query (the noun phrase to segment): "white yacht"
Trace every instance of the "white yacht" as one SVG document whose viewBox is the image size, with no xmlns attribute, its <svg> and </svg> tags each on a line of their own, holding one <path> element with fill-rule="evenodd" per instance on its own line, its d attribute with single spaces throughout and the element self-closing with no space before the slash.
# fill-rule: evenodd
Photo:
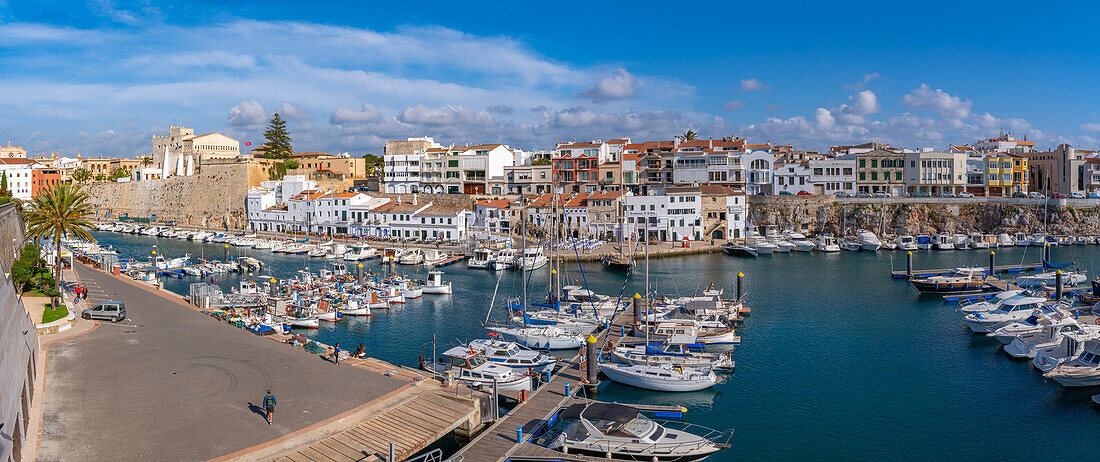
<svg viewBox="0 0 1100 462">
<path fill-rule="evenodd" d="M 493 250 L 486 248 L 478 248 L 474 253 L 474 255 L 467 261 L 467 265 L 469 268 L 484 269 L 489 268 L 496 258 L 496 254 Z"/>
<path fill-rule="evenodd" d="M 326 259 L 343 259 L 348 252 L 347 246 L 337 243 L 331 246 L 325 254 L 324 257 Z"/>
<path fill-rule="evenodd" d="M 1033 366 L 1045 373 L 1064 363 L 1075 360 L 1084 352 L 1084 345 L 1091 340 L 1100 340 L 1100 335 L 1091 330 L 1080 330 L 1075 332 L 1064 332 L 1059 342 L 1037 347 L 1032 362 Z"/>
<path fill-rule="evenodd" d="M 778 247 L 778 246 L 771 242 L 764 239 L 759 239 L 749 244 L 749 246 L 753 248 L 757 251 L 758 255 L 770 255 L 774 253 Z"/>
<path fill-rule="evenodd" d="M 424 251 L 418 248 L 410 249 L 404 253 L 397 259 L 397 263 L 403 265 L 418 265 L 424 262 L 425 258 Z"/>
<path fill-rule="evenodd" d="M 969 248 L 970 237 L 966 234 L 961 233 L 957 233 L 951 236 L 951 241 L 953 242 L 955 250 L 965 250 Z"/>
<path fill-rule="evenodd" d="M 657 391 L 672 392 L 686 392 L 703 390 L 712 387 L 718 380 L 712 369 L 681 366 L 676 366 L 669 364 L 635 364 L 601 363 L 600 370 L 603 374 L 613 381 L 640 388 Z"/>
<path fill-rule="evenodd" d="M 895 241 L 898 250 L 907 251 L 917 250 L 918 248 L 916 241 L 914 237 L 910 235 L 904 235 L 896 238 Z"/>
<path fill-rule="evenodd" d="M 451 282 L 444 282 L 442 279 L 443 272 L 439 271 L 429 271 L 427 280 L 422 288 L 422 293 L 427 294 L 437 294 L 448 295 L 452 294 L 452 286 Z"/>
<path fill-rule="evenodd" d="M 1047 300 L 1037 297 L 1021 296 L 1008 299 L 997 309 L 987 312 L 975 312 L 966 315 L 965 320 L 969 328 L 975 333 L 989 333 L 1003 326 L 1025 319 L 1037 310 L 1053 314 L 1054 308 L 1044 304 Z"/>
<path fill-rule="evenodd" d="M 964 313 L 985 312 L 992 311 L 1002 306 L 1005 300 L 1026 294 L 1025 290 L 1011 290 L 1000 292 L 989 299 L 975 300 L 966 300 L 960 301 L 960 308 L 957 310 Z"/>
<path fill-rule="evenodd" d="M 835 237 L 829 234 L 818 234 L 815 241 L 816 250 L 828 253 L 840 252 L 841 250 Z"/>
<path fill-rule="evenodd" d="M 1044 378 L 1050 378 L 1067 387 L 1079 387 L 1100 385 L 1100 340 L 1094 339 L 1086 342 L 1080 355 L 1076 358 L 1065 362 L 1054 367 L 1043 375 Z"/>
<path fill-rule="evenodd" d="M 498 390 L 511 390 L 515 391 L 532 390 L 532 384 L 531 377 L 515 369 L 486 360 L 483 353 L 469 347 L 457 346 L 446 350 L 441 357 L 433 362 L 427 359 L 423 361 L 421 368 L 441 374 L 449 374 L 457 381 L 477 387 L 484 387 L 491 389 L 495 382 Z"/>
<path fill-rule="evenodd" d="M 424 251 L 424 259 L 422 263 L 426 266 L 433 267 L 442 263 L 450 258 L 450 255 L 444 251 L 436 249 L 428 249 Z"/>
<path fill-rule="evenodd" d="M 872 232 L 864 229 L 860 229 L 856 231 L 856 236 L 860 243 L 862 250 L 869 251 L 877 251 L 881 248 L 882 244 L 878 237 Z"/>
<path fill-rule="evenodd" d="M 477 339 L 469 342 L 469 348 L 483 353 L 488 360 L 515 369 L 540 373 L 551 372 L 557 361 L 554 357 L 532 350 L 522 348 L 518 343 L 488 339 Z"/>
<path fill-rule="evenodd" d="M 951 236 L 944 233 L 938 233 L 932 238 L 934 250 L 955 250 L 955 244 Z"/>
<path fill-rule="evenodd" d="M 365 245 L 356 245 L 343 249 L 345 250 L 342 254 L 342 258 L 346 261 L 358 261 L 373 258 L 378 252 L 377 250 Z M 334 248 L 333 254 L 340 255 L 339 248 Z"/>
<path fill-rule="evenodd" d="M 1037 288 L 1045 286 L 1052 288 L 1056 286 L 1057 282 L 1057 276 L 1056 272 L 1045 272 L 1036 274 L 1017 277 L 1015 280 L 1016 285 L 1026 288 Z M 1064 287 L 1074 287 L 1088 281 L 1085 270 L 1079 271 L 1068 271 L 1062 272 L 1062 281 Z"/>
<path fill-rule="evenodd" d="M 1005 352 L 1016 358 L 1034 358 L 1038 349 L 1054 346 L 1060 342 L 1064 334 L 1069 332 L 1088 331 L 1095 333 L 1100 333 L 1100 326 L 1092 326 L 1082 325 L 1067 312 L 1060 311 L 1049 316 L 1040 315 L 1038 330 L 1019 334 L 1008 344 L 1003 347 Z"/>
<path fill-rule="evenodd" d="M 536 443 L 553 450 L 568 454 L 576 454 L 609 460 L 700 461 L 729 445 L 718 443 L 707 438 L 728 434 L 702 427 L 692 426 L 709 432 L 703 436 L 664 426 L 644 416 L 635 408 L 620 404 L 595 402 L 572 404 L 558 412 L 553 420 L 558 424 L 537 438 Z M 683 428 L 682 424 L 675 428 Z"/>
<path fill-rule="evenodd" d="M 513 266 L 517 269 L 522 269 L 526 271 L 530 271 L 538 269 L 547 265 L 549 261 L 548 257 L 544 254 L 541 246 L 536 246 L 534 247 L 528 247 L 524 249 L 522 254 L 519 259 L 518 264 Z"/>
<path fill-rule="evenodd" d="M 503 250 L 498 254 L 496 256 L 492 264 L 492 269 L 496 271 L 504 270 L 510 268 L 515 264 L 516 259 L 516 253 L 514 249 L 508 248 Z"/>
<path fill-rule="evenodd" d="M 643 344 L 635 345 L 615 345 L 609 353 L 616 362 L 627 364 L 666 364 L 676 366 L 682 366 L 702 368 L 708 368 L 716 370 L 733 370 L 734 364 L 729 352 L 721 353 L 694 352 L 687 349 L 686 345 L 675 345 L 665 344 L 664 348 Z"/>
<path fill-rule="evenodd" d="M 795 244 L 784 238 L 778 238 L 771 241 L 776 247 L 774 251 L 780 253 L 789 253 L 795 248 Z"/>
<path fill-rule="evenodd" d="M 1013 240 L 1016 246 L 1026 247 L 1030 245 L 1030 237 L 1025 233 L 1021 232 L 1013 233 Z"/>
<path fill-rule="evenodd" d="M 794 245 L 793 250 L 797 252 L 811 252 L 816 247 L 815 243 L 802 234 L 797 232 L 789 232 L 786 237 Z"/>
<path fill-rule="evenodd" d="M 522 326 L 516 327 L 494 326 L 487 326 L 486 328 L 501 335 L 503 338 L 510 339 L 529 348 L 545 349 L 554 350 L 579 348 L 584 344 L 585 336 L 573 330 L 557 326 Z"/>
</svg>

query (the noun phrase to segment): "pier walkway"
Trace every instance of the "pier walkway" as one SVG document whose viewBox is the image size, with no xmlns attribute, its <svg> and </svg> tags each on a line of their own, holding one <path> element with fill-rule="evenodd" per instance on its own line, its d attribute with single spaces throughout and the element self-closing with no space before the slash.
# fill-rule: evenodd
<svg viewBox="0 0 1100 462">
<path fill-rule="evenodd" d="M 215 319 L 182 302 L 182 297 L 124 277 L 117 277 L 78 263 L 75 269 L 81 283 L 92 289 L 90 302 L 123 301 L 129 318 L 119 323 L 102 322 L 96 330 L 82 336 L 53 343 L 46 359 L 44 406 L 38 460 L 196 460 L 203 459 L 270 460 L 284 455 L 309 454 L 312 460 L 331 460 L 316 456 L 314 446 L 344 439 L 344 433 L 360 433 L 361 446 L 336 451 L 350 459 L 349 450 L 358 452 L 357 460 L 388 453 L 388 443 L 395 442 L 401 454 L 411 455 L 480 412 L 477 398 L 445 397 L 456 392 L 409 369 L 374 360 L 350 361 L 337 366 L 320 356 L 252 334 Z M 273 425 L 266 424 L 260 404 L 267 388 L 279 399 Z M 379 424 L 393 418 L 400 420 L 399 435 L 379 429 Z M 434 409 L 434 420 L 408 417 L 425 409 Z"/>
</svg>

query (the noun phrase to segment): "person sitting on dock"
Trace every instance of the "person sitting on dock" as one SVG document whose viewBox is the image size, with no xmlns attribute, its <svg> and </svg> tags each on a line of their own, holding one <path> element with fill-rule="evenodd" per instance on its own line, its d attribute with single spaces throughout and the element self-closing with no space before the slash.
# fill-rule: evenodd
<svg viewBox="0 0 1100 462">
<path fill-rule="evenodd" d="M 365 345 L 361 342 L 358 347 L 353 356 L 357 358 L 365 358 Z"/>
</svg>

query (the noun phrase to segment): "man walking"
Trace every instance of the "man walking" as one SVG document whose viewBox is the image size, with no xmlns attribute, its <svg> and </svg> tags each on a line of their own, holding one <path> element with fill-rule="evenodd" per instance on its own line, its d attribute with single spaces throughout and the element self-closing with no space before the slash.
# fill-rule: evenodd
<svg viewBox="0 0 1100 462">
<path fill-rule="evenodd" d="M 335 364 L 338 365 L 339 363 L 339 356 L 341 349 L 340 351 L 339 343 L 335 343 L 333 351 L 333 356 Z"/>
<path fill-rule="evenodd" d="M 266 419 L 269 425 L 273 424 L 272 423 L 273 415 L 277 402 L 270 389 L 269 388 L 266 395 L 263 399 L 263 405 L 265 409 L 266 413 Z"/>
</svg>

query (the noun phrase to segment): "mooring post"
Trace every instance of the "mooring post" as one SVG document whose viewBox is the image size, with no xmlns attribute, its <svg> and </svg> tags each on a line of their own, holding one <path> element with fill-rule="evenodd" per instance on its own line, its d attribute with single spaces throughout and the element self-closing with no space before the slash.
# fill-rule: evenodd
<svg viewBox="0 0 1100 462">
<path fill-rule="evenodd" d="M 228 261 L 228 252 L 229 244 L 224 244 L 223 251 L 223 263 Z"/>
<path fill-rule="evenodd" d="M 516 433 L 516 443 L 522 443 L 523 441 L 523 437 L 522 426 L 517 426 Z"/>
<path fill-rule="evenodd" d="M 500 419 L 499 410 L 499 399 L 498 384 L 498 380 L 495 376 L 493 379 L 493 407 L 492 405 L 494 415 L 493 420 L 496 421 Z"/>
<path fill-rule="evenodd" d="M 1057 270 L 1055 274 L 1056 274 L 1056 300 L 1061 300 L 1063 297 L 1064 286 L 1063 279 L 1063 273 L 1061 270 Z"/>
<path fill-rule="evenodd" d="M 912 251 L 907 251 L 906 275 L 907 279 L 911 279 L 913 275 L 913 256 Z"/>
<path fill-rule="evenodd" d="M 595 392 L 598 384 L 598 356 L 596 344 L 597 340 L 591 333 L 586 339 L 586 381 L 587 379 L 586 390 L 590 393 Z"/>
<path fill-rule="evenodd" d="M 740 301 L 743 295 L 743 279 L 744 275 L 742 271 L 737 274 L 737 281 L 736 290 L 737 300 Z"/>
<path fill-rule="evenodd" d="M 633 321 L 635 326 L 643 322 L 643 317 L 644 309 L 642 303 L 642 298 L 639 293 L 635 293 L 633 297 Z"/>
<path fill-rule="evenodd" d="M 995 266 L 995 251 L 991 251 L 990 253 L 989 260 L 989 273 L 991 277 L 996 277 Z"/>
<path fill-rule="evenodd" d="M 360 281 L 362 280 L 362 274 L 364 265 L 360 262 L 357 266 L 358 270 L 357 275 L 357 280 Z"/>
<path fill-rule="evenodd" d="M 396 455 L 395 444 L 391 442 L 390 444 L 389 442 L 389 461 L 392 462 L 397 462 Z"/>
</svg>

